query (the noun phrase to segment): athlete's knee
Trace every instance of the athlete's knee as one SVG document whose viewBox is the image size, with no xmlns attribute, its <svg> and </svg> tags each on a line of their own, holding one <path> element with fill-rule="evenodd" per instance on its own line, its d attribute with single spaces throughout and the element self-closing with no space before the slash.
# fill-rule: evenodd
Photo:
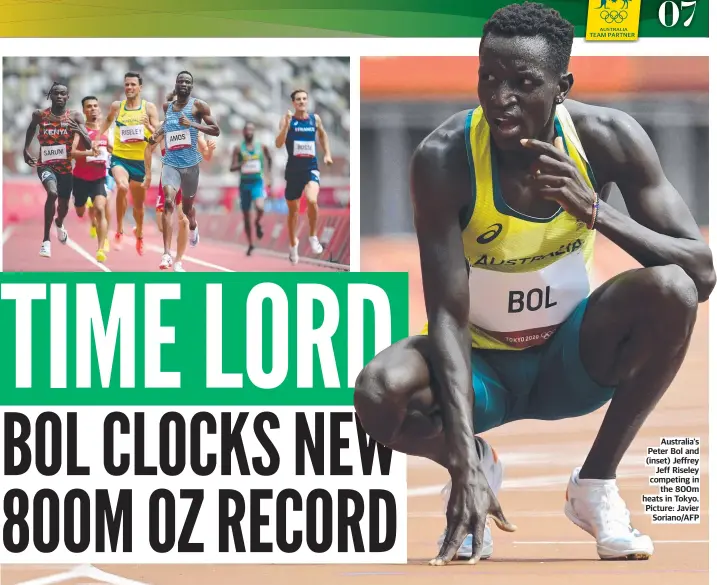
<svg viewBox="0 0 717 585">
<path fill-rule="evenodd" d="M 356 379 L 354 397 L 354 406 L 363 427 L 368 434 L 377 441 L 385 445 L 390 445 L 398 431 L 398 427 L 387 422 L 402 419 L 405 415 L 407 393 L 410 387 L 407 382 L 405 373 L 399 364 L 388 364 L 380 355 L 365 366 Z"/>
<path fill-rule="evenodd" d="M 696 285 L 690 276 L 680 267 L 674 264 L 663 266 L 651 267 L 643 270 L 645 294 L 641 301 L 651 307 L 654 317 L 666 328 L 665 332 L 675 339 L 683 340 L 688 338 L 692 331 L 696 318 L 698 306 L 698 294 Z"/>
<path fill-rule="evenodd" d="M 129 189 L 129 181 L 125 179 L 121 179 L 116 181 L 117 187 L 117 195 L 122 197 L 126 196 L 127 192 Z"/>
<path fill-rule="evenodd" d="M 58 192 L 56 187 L 51 186 L 47 188 L 46 196 L 46 200 L 49 202 L 54 204 L 58 198 Z"/>
<path fill-rule="evenodd" d="M 165 198 L 165 201 L 163 211 L 164 214 L 170 215 L 175 211 L 176 207 L 175 202 L 173 199 Z"/>
</svg>

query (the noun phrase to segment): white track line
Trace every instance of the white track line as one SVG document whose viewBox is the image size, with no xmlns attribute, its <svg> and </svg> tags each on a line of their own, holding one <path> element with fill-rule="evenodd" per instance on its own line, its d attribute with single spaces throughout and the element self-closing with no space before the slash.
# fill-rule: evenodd
<svg viewBox="0 0 717 585">
<path fill-rule="evenodd" d="M 516 517 L 535 518 L 553 518 L 564 517 L 564 512 L 555 510 L 556 511 L 512 511 L 507 514 L 510 518 Z M 436 511 L 431 512 L 418 512 L 408 513 L 408 518 L 418 518 L 422 519 L 427 518 L 440 518 L 445 520 L 446 516 L 445 512 Z M 651 516 L 651 514 L 637 510 L 631 511 L 631 516 Z M 699 515 L 704 516 L 709 515 L 709 511 L 705 511 L 701 510 Z"/>
<path fill-rule="evenodd" d="M 86 568 L 81 566 L 73 568 L 69 571 L 57 574 L 18 583 L 17 585 L 51 585 L 62 582 L 84 577 L 83 570 Z M 37 568 L 41 568 L 40 564 Z"/>
<path fill-rule="evenodd" d="M 89 253 L 83 248 L 68 236 L 67 240 L 66 245 L 97 267 L 106 272 L 112 272 L 109 268 L 102 263 L 98 262 L 94 256 Z"/>
<path fill-rule="evenodd" d="M 193 263 L 209 268 L 220 271 L 227 272 L 236 272 L 236 271 L 211 263 L 185 255 L 183 260 L 188 262 Z M 155 245 L 149 244 L 145 244 L 145 248 L 153 251 L 159 253 L 164 253 L 164 248 Z"/>
<path fill-rule="evenodd" d="M 92 566 L 86 568 L 82 576 L 90 578 L 111 585 L 148 585 L 145 583 L 141 582 L 108 573 Z"/>
<path fill-rule="evenodd" d="M 512 545 L 595 545 L 595 540 L 590 541 L 587 540 L 583 541 L 513 541 Z M 653 543 L 658 544 L 705 544 L 709 543 L 709 540 L 653 540 Z"/>
<path fill-rule="evenodd" d="M 3 245 L 9 240 L 15 230 L 15 227 L 11 225 L 12 226 L 9 226 L 3 231 L 2 240 Z"/>
</svg>

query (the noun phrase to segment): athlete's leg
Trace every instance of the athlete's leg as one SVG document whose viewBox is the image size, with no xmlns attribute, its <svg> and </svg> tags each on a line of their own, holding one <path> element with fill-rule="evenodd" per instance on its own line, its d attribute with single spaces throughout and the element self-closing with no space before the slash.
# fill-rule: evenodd
<svg viewBox="0 0 717 585">
<path fill-rule="evenodd" d="M 124 218 L 128 205 L 127 200 L 127 196 L 129 189 L 129 175 L 127 170 L 120 165 L 114 165 L 111 170 L 116 183 L 116 224 L 117 228 L 116 233 L 123 236 Z M 115 237 L 116 240 L 120 238 Z"/>
<path fill-rule="evenodd" d="M 189 220 L 184 213 L 181 205 L 177 205 L 178 228 L 177 241 L 177 252 L 174 264 L 174 270 L 184 272 L 183 265 L 183 257 L 186 251 L 189 239 Z"/>
<path fill-rule="evenodd" d="M 50 242 L 50 230 L 56 211 L 56 204 L 58 197 L 57 177 L 51 170 L 46 170 L 38 169 L 38 174 L 46 193 L 46 200 L 44 208 L 44 217 L 43 242 Z"/>
<path fill-rule="evenodd" d="M 194 247 L 198 244 L 199 240 L 198 226 L 196 220 L 196 210 L 194 206 L 195 197 L 198 189 L 200 170 L 198 164 L 192 167 L 181 169 L 180 173 L 181 177 L 182 205 L 184 213 L 187 217 L 189 222 L 189 245 Z"/>
<path fill-rule="evenodd" d="M 247 255 L 250 255 L 253 249 L 253 244 L 251 224 L 251 213 L 252 193 L 250 187 L 245 185 L 240 185 L 240 208 L 242 212 L 244 221 L 244 229 L 247 239 L 248 244 Z"/>
<path fill-rule="evenodd" d="M 263 180 L 256 185 L 252 194 L 252 198 L 254 203 L 256 212 L 255 215 L 255 226 L 257 237 L 260 241 L 263 237 L 263 229 L 261 225 L 262 218 L 263 220 L 265 200 L 265 189 Z"/>
<path fill-rule="evenodd" d="M 309 236 L 314 238 L 317 234 L 316 233 L 318 217 L 318 206 L 319 184 L 315 181 L 311 180 L 307 184 L 304 191 L 307 201 L 307 214 L 309 225 Z"/>
<path fill-rule="evenodd" d="M 582 468 L 581 478 L 611 479 L 615 477 L 617 467 L 642 425 L 671 383 L 684 360 L 696 320 L 698 300 L 694 282 L 680 267 L 672 265 L 635 270 L 619 275 L 606 283 L 593 293 L 588 304 L 580 333 L 580 355 L 587 374 L 599 384 L 615 386 L 615 393 L 593 445 Z"/>
<path fill-rule="evenodd" d="M 64 220 L 69 210 L 69 204 L 72 193 L 73 185 L 73 177 L 70 173 L 57 176 L 57 212 L 55 220 L 58 239 L 64 244 L 67 239 L 67 233 L 64 227 Z"/>
<path fill-rule="evenodd" d="M 168 268 L 171 262 L 171 247 L 173 231 L 172 220 L 175 208 L 175 202 L 178 191 L 181 185 L 181 177 L 178 169 L 164 164 L 162 171 L 162 179 L 161 181 L 164 193 L 164 203 L 162 217 L 162 230 L 164 249 L 162 261 L 160 268 Z"/>
<path fill-rule="evenodd" d="M 107 200 L 106 195 L 98 195 L 94 197 L 92 215 L 95 220 L 97 228 L 97 245 L 98 243 L 96 257 L 99 261 L 103 261 L 106 257 L 104 247 L 104 245 L 107 239 L 108 225 L 106 214 Z"/>
<path fill-rule="evenodd" d="M 133 200 L 133 216 L 136 226 L 134 231 L 136 239 L 136 246 L 137 252 L 141 255 L 143 252 L 143 222 L 144 222 L 146 190 L 143 186 L 143 182 L 132 179 L 129 184 Z"/>
</svg>

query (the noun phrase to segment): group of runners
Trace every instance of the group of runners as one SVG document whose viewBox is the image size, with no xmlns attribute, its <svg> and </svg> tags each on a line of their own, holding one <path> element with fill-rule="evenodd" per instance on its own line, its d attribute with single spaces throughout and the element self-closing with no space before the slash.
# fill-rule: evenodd
<svg viewBox="0 0 717 585">
<path fill-rule="evenodd" d="M 160 147 L 162 165 L 155 209 L 157 226 L 162 235 L 164 247 L 158 268 L 184 272 L 183 259 L 188 245 L 195 248 L 199 242 L 199 230 L 194 203 L 199 184 L 201 161 L 212 159 L 221 131 L 208 103 L 192 96 L 194 77 L 189 71 L 181 71 L 176 78 L 174 88 L 160 108 L 142 97 L 143 79 L 139 72 L 127 72 L 124 77 L 125 99 L 113 102 L 104 116 L 98 97 L 91 95 L 82 98 L 82 112 L 68 108 L 70 94 L 68 84 L 54 82 L 46 96 L 52 104 L 49 108 L 34 111 L 27 129 L 23 155 L 26 163 L 35 168 L 46 193 L 43 237 L 39 255 L 51 258 L 51 229 L 54 223 L 57 241 L 66 245 L 69 236 L 64 224 L 72 198 L 77 217 L 83 217 L 88 209 L 91 222 L 90 235 L 97 240 L 95 259 L 104 263 L 110 250 L 109 232 L 111 212 L 107 196 L 115 194 L 114 214 L 116 222 L 114 245 L 116 250 L 122 249 L 129 192 L 133 208 L 135 248 L 139 256 L 144 254 L 145 198 L 152 185 L 154 152 Z M 320 176 L 316 147 L 317 140 L 324 153 L 323 162 L 329 165 L 333 163 L 327 134 L 318 115 L 308 111 L 308 91 L 296 90 L 291 95 L 294 111 L 289 110 L 280 121 L 275 147 L 287 149 L 285 198 L 288 206 L 289 260 L 293 265 L 299 262 L 297 228 L 300 197 L 306 196 L 310 249 L 317 256 L 324 251 L 317 234 Z M 265 198 L 271 186 L 272 158 L 269 148 L 255 139 L 255 124 L 248 120 L 243 131 L 243 141 L 233 149 L 230 170 L 240 174 L 239 196 L 247 240 L 247 256 L 255 249 L 254 240 L 263 238 L 262 222 Z M 31 142 L 36 136 L 40 146 L 38 158 L 30 152 Z M 175 211 L 177 219 L 176 254 L 172 255 Z M 252 228 L 252 208 L 256 211 Z"/>
</svg>

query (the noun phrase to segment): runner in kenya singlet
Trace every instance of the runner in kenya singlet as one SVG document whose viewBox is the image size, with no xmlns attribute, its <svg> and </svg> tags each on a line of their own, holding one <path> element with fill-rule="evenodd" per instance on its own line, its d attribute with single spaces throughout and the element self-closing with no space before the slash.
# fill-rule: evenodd
<svg viewBox="0 0 717 585">
<path fill-rule="evenodd" d="M 40 153 L 38 167 L 50 167 L 56 174 L 65 175 L 72 175 L 72 164 L 70 155 L 74 134 L 67 126 L 72 112 L 67 110 L 60 116 L 56 116 L 51 113 L 51 108 L 47 108 L 41 112 L 41 119 L 38 126 L 38 134 L 37 138 L 40 145 Z"/>
<path fill-rule="evenodd" d="M 469 269 L 470 307 L 469 317 L 473 348 L 519 350 L 545 343 L 572 312 L 590 293 L 589 275 L 592 264 L 595 232 L 561 209 L 550 218 L 535 218 L 524 215 L 508 207 L 501 194 L 496 159 L 491 149 L 490 130 L 479 106 L 467 115 L 465 133 L 474 192 L 474 207 L 462 223 L 464 252 Z M 595 180 L 569 113 L 563 105 L 558 105 L 555 120 L 556 134 L 563 138 L 566 150 L 587 182 L 596 190 Z"/>
</svg>

